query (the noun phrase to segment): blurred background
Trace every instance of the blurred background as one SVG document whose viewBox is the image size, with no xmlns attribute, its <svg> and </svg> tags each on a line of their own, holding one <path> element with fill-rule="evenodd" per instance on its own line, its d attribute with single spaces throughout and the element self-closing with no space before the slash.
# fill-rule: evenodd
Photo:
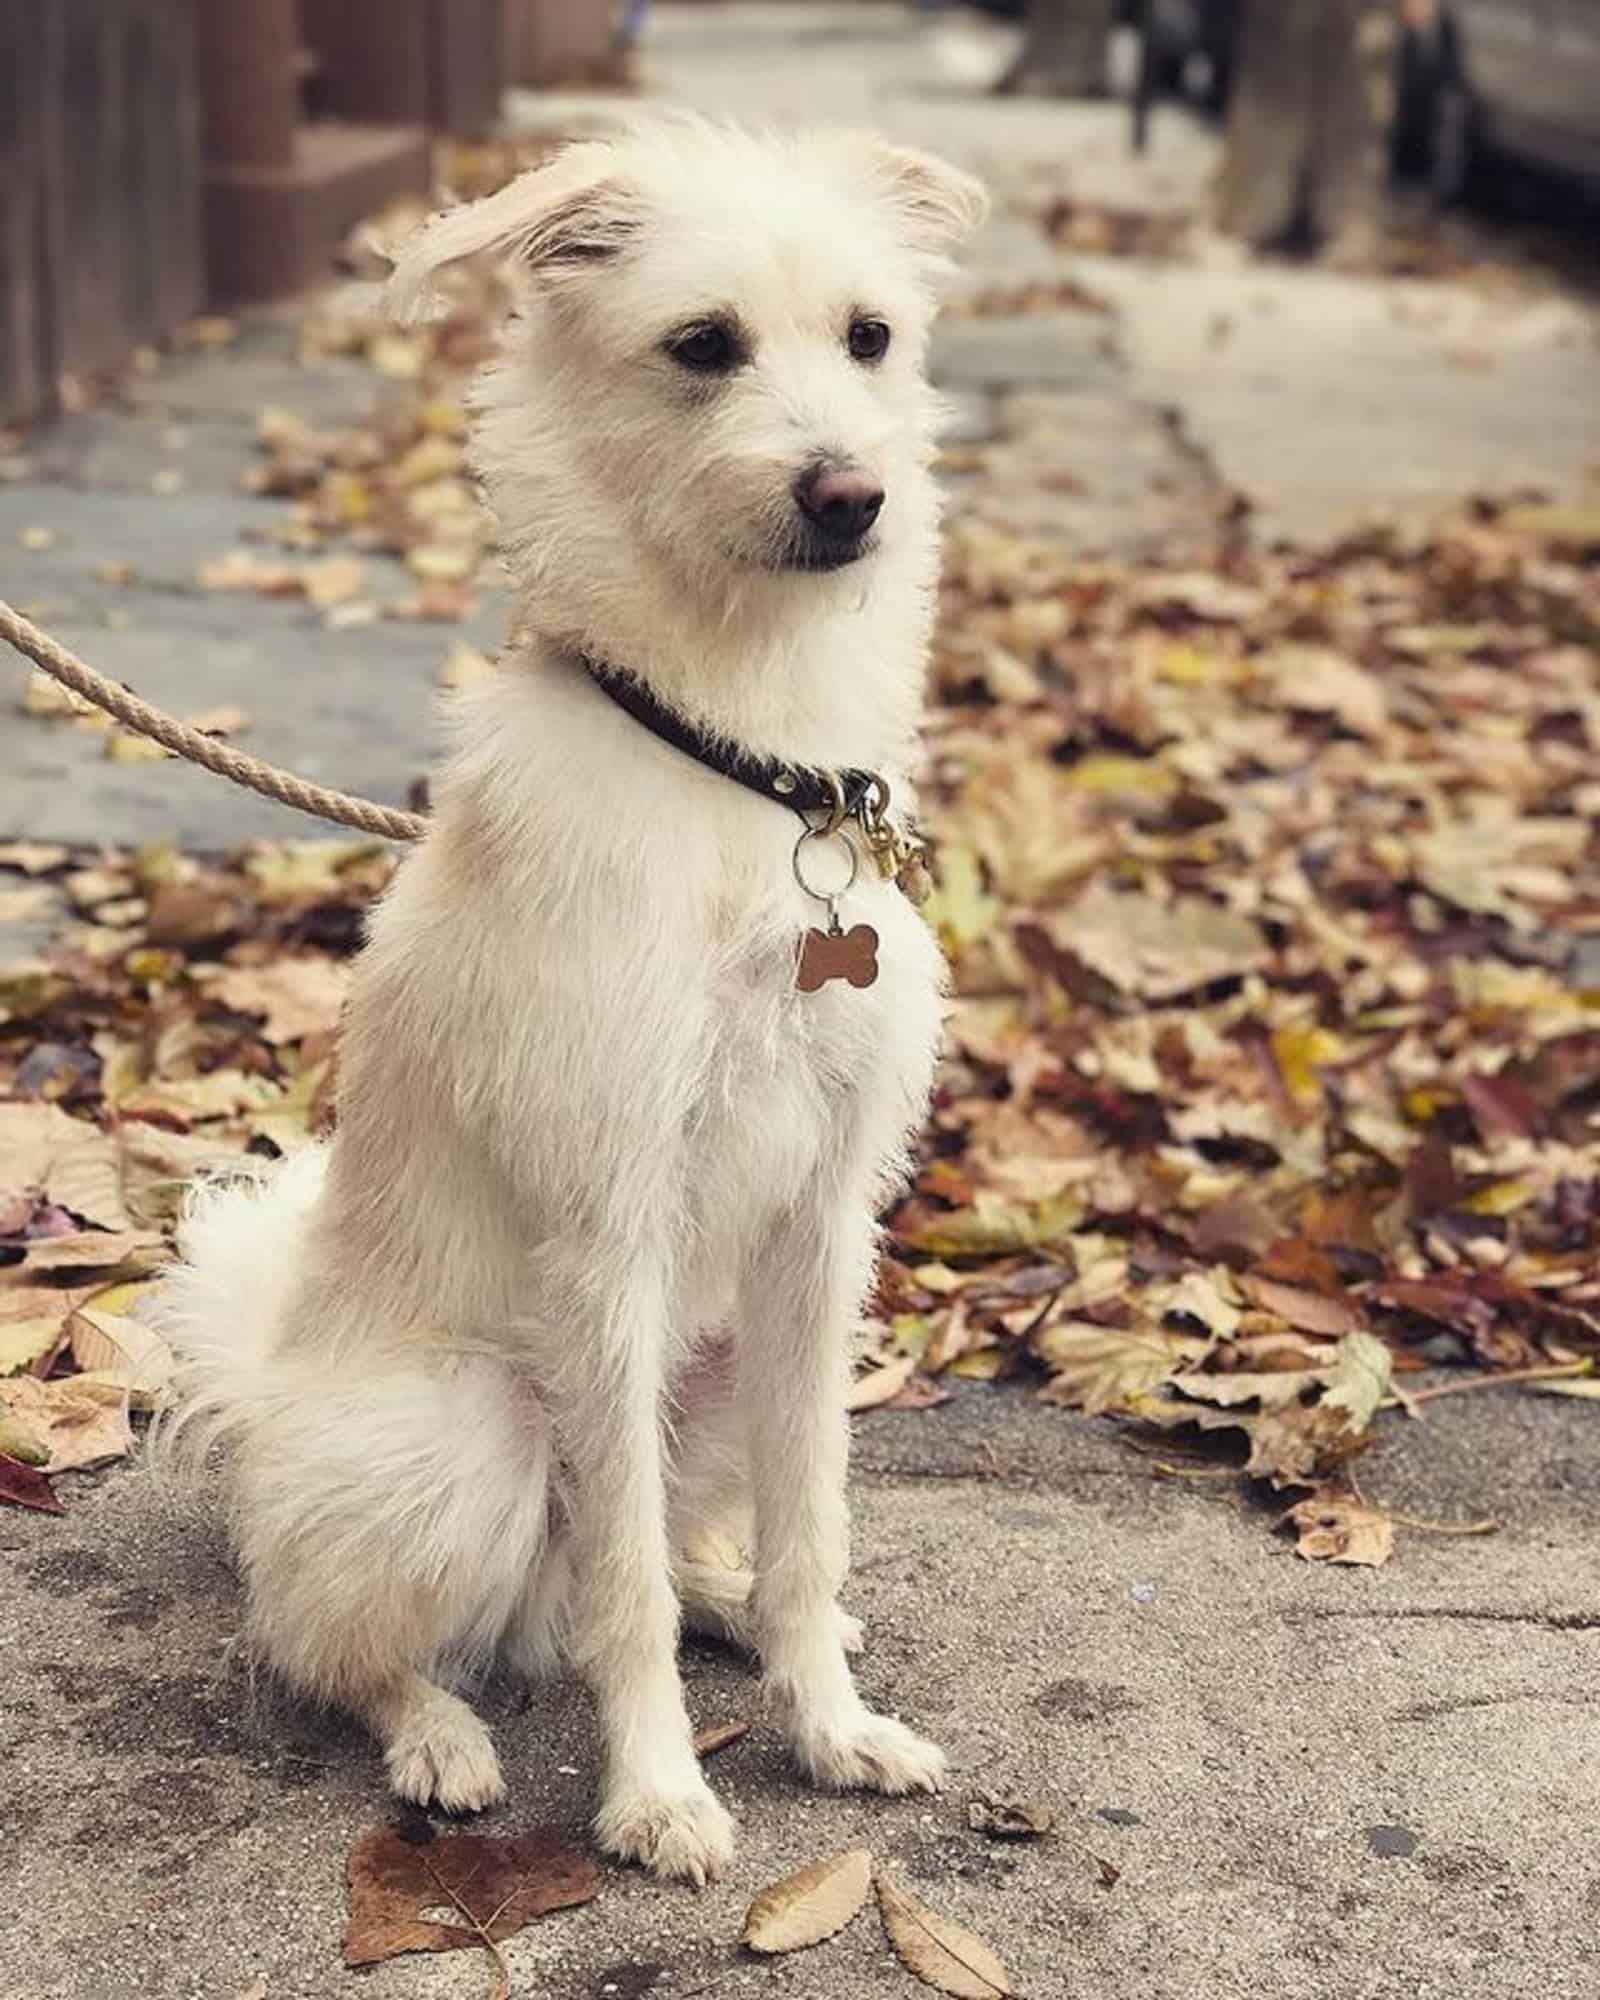
<svg viewBox="0 0 1600 2000">
<path fill-rule="evenodd" d="M 473 194 L 653 97 L 751 118 L 869 123 L 962 160 L 989 179 L 997 199 L 935 347 L 934 370 L 953 401 L 945 464 L 956 510 L 1098 553 L 1206 545 L 1220 523 L 1261 543 L 1432 515 L 1475 494 L 1572 493 L 1600 458 L 1592 291 L 1600 162 L 1600 0 L 1042 0 L 908 6 L 869 0 L 595 4 L 563 0 L 3 0 L 0 30 L 0 584 L 48 609 L 64 636 L 95 630 L 98 662 L 161 701 L 262 710 L 262 674 L 284 690 L 274 749 L 390 798 L 421 776 L 441 610 L 480 652 L 498 642 L 507 612 L 445 406 L 484 348 L 497 304 L 487 291 L 437 339 L 394 336 L 374 316 L 380 248 L 439 200 Z M 182 771 L 158 788 L 102 767 L 99 746 L 63 731 L 31 734 L 7 762 L 13 820 L 77 837 L 85 815 L 109 838 L 168 829 L 198 839 L 271 831 L 271 809 Z M 392 561 L 320 572 L 310 609 L 292 563 L 295 545 Z M 346 701 L 365 671 L 414 688 L 403 702 Z"/>
</svg>

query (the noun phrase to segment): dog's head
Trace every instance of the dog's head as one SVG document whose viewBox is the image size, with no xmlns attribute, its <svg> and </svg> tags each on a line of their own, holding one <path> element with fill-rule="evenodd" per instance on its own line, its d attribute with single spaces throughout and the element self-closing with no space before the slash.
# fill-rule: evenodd
<svg viewBox="0 0 1600 2000">
<path fill-rule="evenodd" d="M 693 119 L 659 119 L 610 139 L 576 144 L 486 199 L 436 217 L 400 252 L 390 296 L 403 316 L 426 305 L 447 266 L 488 252 L 510 258 L 525 283 L 525 302 L 501 365 L 480 395 L 479 461 L 513 561 L 537 592 L 578 571 L 596 587 L 624 587 L 619 567 L 643 559 L 657 588 L 728 600 L 773 583 L 783 591 L 851 571 L 849 585 L 898 546 L 927 548 L 932 511 L 927 475 L 934 407 L 922 374 L 937 281 L 952 249 L 982 216 L 986 198 L 971 178 L 929 156 L 864 136 L 824 134 L 762 139 Z"/>
</svg>

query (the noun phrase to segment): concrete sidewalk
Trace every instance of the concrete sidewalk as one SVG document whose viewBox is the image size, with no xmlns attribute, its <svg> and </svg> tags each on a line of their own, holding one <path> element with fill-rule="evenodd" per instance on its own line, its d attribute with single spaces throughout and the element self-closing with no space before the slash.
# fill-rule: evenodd
<svg viewBox="0 0 1600 2000">
<path fill-rule="evenodd" d="M 821 1797 L 802 1787 L 765 1724 L 715 1760 L 710 1775 L 739 1819 L 740 1851 L 727 1879 L 701 1895 L 609 1869 L 596 1902 L 540 1921 L 505 1946 L 520 1995 L 597 2000 L 608 1994 L 785 1993 L 799 2000 L 873 2000 L 920 1991 L 893 1959 L 870 1910 L 833 1943 L 786 1960 L 754 1961 L 733 1947 L 754 1891 L 803 1863 L 860 1844 L 898 1868 L 916 1895 L 984 1935 L 1030 2000 L 1547 2000 L 1594 1991 L 1600 1976 L 1600 1567 L 1595 1560 L 1593 1412 L 1508 1388 L 1431 1405 L 1424 1426 L 1392 1418 L 1361 1473 L 1370 1492 L 1407 1515 L 1503 1524 L 1482 1539 L 1409 1532 L 1381 1572 L 1307 1565 L 1231 1483 L 1161 1479 L 1104 1424 L 1044 1407 L 1017 1392 L 967 1386 L 943 1409 L 858 1418 L 857 1561 L 847 1600 L 867 1620 L 866 1689 L 942 1739 L 953 1759 L 950 1791 L 937 1801 Z M 474 1954 L 403 1958 L 358 1976 L 340 1966 L 344 1858 L 358 1830 L 389 1815 L 376 1756 L 355 1730 L 250 1692 L 226 1657 L 240 1602 L 211 1533 L 164 1516 L 137 1470 L 63 1479 L 65 1520 L 0 1513 L 0 1657 L 4 1662 L 0 1968 L 8 2000 L 331 2000 L 361 1991 L 390 2000 L 483 1995 L 489 1970 Z M 587 1700 L 568 1685 L 488 1694 L 512 1795 L 484 1824 L 498 1833 L 554 1822 L 581 1838 L 598 1752 Z M 697 1646 L 686 1657 L 691 1709 L 699 1725 L 756 1715 L 752 1678 L 741 1663 Z M 985 1790 L 1053 1808 L 1058 1831 L 1036 1844 L 999 1844 L 968 1827 L 968 1799 Z"/>
</svg>

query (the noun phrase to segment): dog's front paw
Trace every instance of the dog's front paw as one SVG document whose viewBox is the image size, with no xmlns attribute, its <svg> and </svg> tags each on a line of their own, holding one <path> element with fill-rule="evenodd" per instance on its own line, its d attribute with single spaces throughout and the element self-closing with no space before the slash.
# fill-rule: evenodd
<svg viewBox="0 0 1600 2000">
<path fill-rule="evenodd" d="M 607 1797 L 595 1822 L 595 1834 L 602 1849 L 622 1859 L 641 1862 L 663 1878 L 685 1880 L 700 1888 L 717 1876 L 734 1854 L 734 1821 L 709 1787 L 703 1785 L 672 1794 L 620 1790 Z"/>
<path fill-rule="evenodd" d="M 385 1746 L 385 1760 L 391 1788 L 403 1799 L 457 1813 L 480 1811 L 499 1801 L 506 1794 L 498 1760 L 488 1729 L 464 1702 L 437 1689 L 396 1725 Z"/>
<path fill-rule="evenodd" d="M 844 1611 L 841 1607 L 835 1606 L 840 1641 L 846 1654 L 853 1656 L 861 1654 L 865 1648 L 865 1628 L 859 1618 Z"/>
<path fill-rule="evenodd" d="M 796 1732 L 795 1753 L 811 1780 L 830 1789 L 867 1788 L 890 1794 L 940 1791 L 945 1776 L 946 1760 L 942 1750 L 894 1719 L 864 1710 L 845 1727 L 813 1726 Z"/>
</svg>

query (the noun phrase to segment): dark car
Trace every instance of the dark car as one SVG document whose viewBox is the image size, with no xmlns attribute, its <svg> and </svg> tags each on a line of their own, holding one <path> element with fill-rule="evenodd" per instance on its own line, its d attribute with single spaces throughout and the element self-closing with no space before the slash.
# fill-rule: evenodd
<svg viewBox="0 0 1600 2000">
<path fill-rule="evenodd" d="M 1458 196 L 1486 163 L 1500 157 L 1576 177 L 1600 189 L 1600 0 L 1411 0 L 1401 79 L 1404 145 L 1443 199 Z"/>
</svg>

